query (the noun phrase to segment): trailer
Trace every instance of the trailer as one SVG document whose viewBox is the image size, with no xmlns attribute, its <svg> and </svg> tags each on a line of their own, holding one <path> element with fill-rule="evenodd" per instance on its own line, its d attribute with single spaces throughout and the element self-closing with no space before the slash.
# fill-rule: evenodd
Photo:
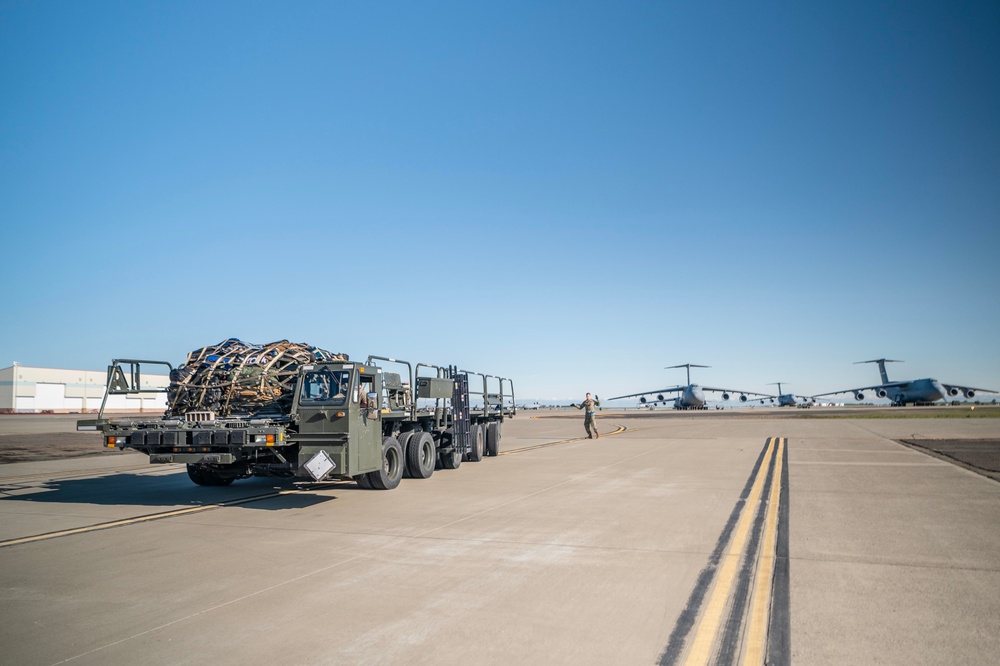
<svg viewBox="0 0 1000 666">
<path fill-rule="evenodd" d="M 228 486 L 238 479 L 256 476 L 322 481 L 354 479 L 362 488 L 385 490 L 396 488 L 402 477 L 429 478 L 436 469 L 457 469 L 463 461 L 474 462 L 499 454 L 504 420 L 516 416 L 513 381 L 507 378 L 443 366 L 371 356 L 362 364 L 341 356 L 298 366 L 289 408 L 269 413 L 230 413 L 223 416 L 207 409 L 153 418 L 105 418 L 103 403 L 96 419 L 79 419 L 76 429 L 101 431 L 106 448 L 135 450 L 148 455 L 151 464 L 185 463 L 190 480 L 202 486 Z M 142 368 L 157 365 L 175 373 L 169 362 L 115 358 L 108 369 L 106 396 L 169 390 L 143 386 Z"/>
</svg>

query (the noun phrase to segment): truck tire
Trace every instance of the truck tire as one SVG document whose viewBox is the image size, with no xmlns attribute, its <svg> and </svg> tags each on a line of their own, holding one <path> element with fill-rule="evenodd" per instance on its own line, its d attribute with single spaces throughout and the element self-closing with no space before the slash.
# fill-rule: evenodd
<svg viewBox="0 0 1000 666">
<path fill-rule="evenodd" d="M 202 486 L 226 486 L 231 485 L 238 475 L 225 475 L 221 474 L 216 470 L 206 465 L 190 464 L 187 464 L 187 472 L 190 479 L 196 484 Z"/>
<path fill-rule="evenodd" d="M 496 422 L 492 422 L 488 424 L 486 431 L 486 455 L 492 457 L 498 456 L 501 435 L 500 424 Z"/>
<path fill-rule="evenodd" d="M 399 432 L 395 437 L 400 444 L 401 449 L 404 453 L 404 461 L 403 478 L 413 478 L 413 477 L 410 471 L 409 457 L 409 442 L 416 431 Z"/>
<path fill-rule="evenodd" d="M 440 458 L 441 466 L 445 469 L 458 469 L 461 464 L 463 457 L 463 455 L 452 449 L 440 453 Z"/>
<path fill-rule="evenodd" d="M 395 438 L 390 436 L 383 439 L 382 450 L 382 463 L 380 469 L 368 474 L 368 481 L 373 489 L 380 490 L 390 490 L 396 488 L 401 480 L 404 466 L 403 453 L 399 443 Z"/>
<path fill-rule="evenodd" d="M 465 454 L 464 460 L 472 462 L 478 462 L 482 460 L 485 446 L 484 442 L 485 436 L 483 424 L 479 424 L 472 427 L 470 434 L 471 444 L 470 451 Z"/>
<path fill-rule="evenodd" d="M 352 477 L 357 483 L 360 488 L 368 490 L 373 489 L 369 481 L 369 476 L 367 473 Z"/>
<path fill-rule="evenodd" d="M 406 468 L 411 478 L 429 478 L 434 472 L 436 461 L 436 447 L 432 436 L 426 432 L 419 432 L 410 437 L 406 450 Z"/>
</svg>

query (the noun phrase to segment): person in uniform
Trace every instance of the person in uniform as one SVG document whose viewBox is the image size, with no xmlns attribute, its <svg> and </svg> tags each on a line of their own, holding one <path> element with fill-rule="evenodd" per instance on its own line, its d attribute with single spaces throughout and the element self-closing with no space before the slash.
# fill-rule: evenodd
<svg viewBox="0 0 1000 666">
<path fill-rule="evenodd" d="M 585 410 L 585 415 L 584 426 L 589 438 L 599 438 L 599 434 L 596 426 L 595 417 L 596 408 L 600 406 L 600 401 L 591 398 L 591 394 L 588 392 L 584 401 L 578 405 L 574 403 L 570 406 Z"/>
</svg>

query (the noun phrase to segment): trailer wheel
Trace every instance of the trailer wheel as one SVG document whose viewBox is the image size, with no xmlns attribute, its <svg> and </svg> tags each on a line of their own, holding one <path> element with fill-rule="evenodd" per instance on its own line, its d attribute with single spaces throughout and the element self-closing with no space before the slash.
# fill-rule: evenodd
<svg viewBox="0 0 1000 666">
<path fill-rule="evenodd" d="M 369 481 L 369 476 L 367 473 L 352 477 L 357 483 L 360 488 L 368 490 L 373 489 Z"/>
<path fill-rule="evenodd" d="M 465 454 L 464 460 L 472 462 L 478 462 L 482 460 L 484 449 L 484 443 L 485 435 L 482 423 L 474 426 L 471 433 L 471 446 L 470 451 Z"/>
<path fill-rule="evenodd" d="M 409 443 L 416 431 L 399 432 L 395 437 L 400 444 L 401 449 L 404 453 L 404 461 L 403 478 L 413 478 L 410 468 L 409 459 Z"/>
<path fill-rule="evenodd" d="M 488 424 L 486 431 L 486 455 L 492 457 L 498 456 L 501 435 L 500 424 L 495 422 L 492 422 Z"/>
<path fill-rule="evenodd" d="M 187 466 L 187 472 L 190 479 L 196 484 L 202 486 L 215 486 L 215 487 L 231 485 L 237 477 L 236 475 L 224 475 L 208 466 L 188 463 Z"/>
<path fill-rule="evenodd" d="M 432 436 L 426 432 L 419 432 L 410 437 L 406 451 L 406 468 L 411 478 L 429 478 L 434 472 L 436 461 L 436 447 Z"/>
<path fill-rule="evenodd" d="M 402 476 L 404 464 L 402 450 L 398 441 L 392 437 L 384 437 L 382 448 L 382 464 L 379 470 L 368 473 L 368 480 L 372 488 L 378 490 L 391 490 L 398 486 Z"/>
</svg>

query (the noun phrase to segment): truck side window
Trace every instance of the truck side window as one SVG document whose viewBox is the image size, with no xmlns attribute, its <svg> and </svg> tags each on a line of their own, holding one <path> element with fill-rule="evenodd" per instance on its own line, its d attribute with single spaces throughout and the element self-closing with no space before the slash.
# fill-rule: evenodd
<svg viewBox="0 0 1000 666">
<path fill-rule="evenodd" d="M 360 388 L 360 400 L 362 408 L 368 408 L 368 403 L 367 394 L 373 391 L 374 381 L 374 376 L 361 376 L 359 380 Z"/>
</svg>

